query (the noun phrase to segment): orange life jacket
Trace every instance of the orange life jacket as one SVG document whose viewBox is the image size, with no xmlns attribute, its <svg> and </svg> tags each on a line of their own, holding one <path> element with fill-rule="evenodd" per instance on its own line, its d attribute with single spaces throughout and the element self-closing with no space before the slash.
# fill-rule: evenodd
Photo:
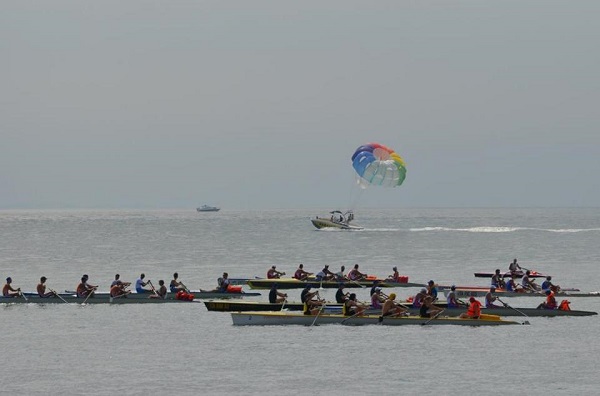
<svg viewBox="0 0 600 396">
<path fill-rule="evenodd" d="M 474 318 L 478 318 L 481 314 L 481 304 L 480 302 L 476 300 L 477 301 L 472 302 L 469 307 L 467 313 L 469 317 Z"/>
<path fill-rule="evenodd" d="M 570 311 L 570 302 L 567 300 L 562 300 L 558 308 L 560 310 Z"/>
</svg>

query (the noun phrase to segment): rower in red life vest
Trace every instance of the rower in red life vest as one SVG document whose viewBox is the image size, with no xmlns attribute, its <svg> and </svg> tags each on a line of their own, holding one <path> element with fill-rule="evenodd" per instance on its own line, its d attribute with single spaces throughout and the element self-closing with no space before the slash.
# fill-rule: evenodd
<svg viewBox="0 0 600 396">
<path fill-rule="evenodd" d="M 555 293 L 550 290 L 546 290 L 546 300 L 537 307 L 537 309 L 556 309 L 557 307 L 557 303 L 554 294 Z"/>
<path fill-rule="evenodd" d="M 481 313 L 481 303 L 474 298 L 475 297 L 470 297 L 469 302 L 470 300 L 470 304 L 468 309 L 466 313 L 462 313 L 459 318 L 464 318 L 477 319 L 480 317 Z"/>
</svg>

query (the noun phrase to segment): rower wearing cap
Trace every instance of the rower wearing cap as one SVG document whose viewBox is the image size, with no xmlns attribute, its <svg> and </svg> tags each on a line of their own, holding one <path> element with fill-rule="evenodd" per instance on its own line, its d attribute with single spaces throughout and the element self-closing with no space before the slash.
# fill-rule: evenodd
<svg viewBox="0 0 600 396">
<path fill-rule="evenodd" d="M 464 319 L 466 318 L 477 319 L 480 317 L 481 313 L 481 303 L 474 298 L 475 297 L 470 297 L 469 302 L 470 300 L 470 304 L 468 309 L 466 313 L 462 313 L 459 317 Z"/>
<path fill-rule="evenodd" d="M 52 291 L 46 292 L 46 287 L 45 283 L 47 279 L 44 275 L 40 279 L 40 283 L 37 285 L 36 289 L 38 294 L 40 298 L 46 298 L 54 296 L 56 296 L 56 293 Z"/>
<path fill-rule="evenodd" d="M 438 295 L 437 285 L 434 282 L 433 280 L 429 280 L 427 287 L 427 295 L 431 296 L 434 302 L 435 300 L 436 302 Z"/>
<path fill-rule="evenodd" d="M 387 279 L 394 282 L 400 282 L 400 275 L 396 266 L 394 266 L 393 269 L 393 273 L 390 275 L 389 275 Z"/>
<path fill-rule="evenodd" d="M 395 302 L 396 296 L 395 292 L 390 294 L 383 304 L 382 308 L 381 319 L 386 316 L 391 316 L 408 315 L 408 309 L 399 304 Z"/>
<path fill-rule="evenodd" d="M 538 309 L 556 309 L 557 307 L 557 303 L 554 294 L 555 293 L 551 290 L 549 289 L 545 291 L 546 296 L 546 300 L 540 304 L 537 308 Z"/>
<path fill-rule="evenodd" d="M 458 308 L 461 306 L 461 302 L 457 299 L 456 294 L 456 286 L 452 284 L 450 291 L 447 295 L 447 307 L 450 308 Z"/>
<path fill-rule="evenodd" d="M 285 272 L 280 272 L 276 270 L 276 266 L 274 264 L 267 272 L 267 278 L 270 279 L 278 279 L 283 275 L 285 275 Z"/>
<path fill-rule="evenodd" d="M 422 306 L 424 298 L 427 296 L 427 291 L 426 289 L 422 289 L 414 296 L 412 304 L 414 306 L 412 307 L 418 308 Z"/>
<path fill-rule="evenodd" d="M 496 287 L 490 287 L 489 291 L 486 293 L 485 298 L 485 307 L 488 308 L 501 308 L 501 306 L 494 304 L 494 301 L 498 300 L 496 299 L 498 298 L 492 294 L 496 291 Z"/>
<path fill-rule="evenodd" d="M 379 280 L 375 280 L 374 282 L 373 280 L 373 284 L 370 290 L 370 296 L 372 296 L 377 288 L 380 288 L 380 282 Z"/>
<path fill-rule="evenodd" d="M 19 296 L 21 293 L 21 289 L 19 288 L 16 289 L 12 287 L 12 278 L 7 276 L 5 285 L 3 287 L 2 293 L 3 297 L 5 297 L 10 298 Z"/>
</svg>

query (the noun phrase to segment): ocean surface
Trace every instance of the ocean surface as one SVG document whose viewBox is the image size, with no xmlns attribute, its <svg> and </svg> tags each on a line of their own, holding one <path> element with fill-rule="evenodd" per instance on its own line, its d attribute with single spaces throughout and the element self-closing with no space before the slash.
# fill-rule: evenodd
<svg viewBox="0 0 600 396">
<path fill-rule="evenodd" d="M 367 394 L 441 395 L 454 394 L 600 394 L 600 379 L 597 363 L 600 356 L 600 317 L 529 318 L 530 325 L 471 328 L 456 326 L 388 326 L 234 327 L 228 313 L 208 312 L 202 303 L 152 305 L 0 304 L 0 344 L 4 369 L 0 373 L 0 394 L 98 395 L 197 394 L 217 395 L 304 394 L 362 395 Z M 327 210 L 223 211 L 203 214 L 193 210 L 134 211 L 128 210 L 68 211 L 0 211 L 0 280 L 12 276 L 14 286 L 33 291 L 41 275 L 48 278 L 47 285 L 57 290 L 74 289 L 84 272 L 105 291 L 117 272 L 132 283 L 143 271 L 156 285 L 159 278 L 168 283 L 175 271 L 190 289 L 216 287 L 216 279 L 226 270 L 232 278 L 263 276 L 272 264 L 290 276 L 301 262 L 310 272 L 317 272 L 327 263 L 333 270 L 358 263 L 363 272 L 384 277 L 391 274 L 393 265 L 412 282 L 466 285 L 488 285 L 490 280 L 474 278 L 473 272 L 506 269 L 514 257 L 524 267 L 552 275 L 554 283 L 587 291 L 600 291 L 600 209 L 441 209 L 357 210 L 355 223 L 365 227 L 362 231 L 318 231 L 310 224 L 310 217 L 327 215 Z M 600 297 L 570 298 L 572 309 L 600 311 Z M 536 307 L 543 298 L 514 298 L 507 301 L 514 307 Z M 395 289 L 400 299 L 416 293 L 417 289 Z M 358 299 L 368 300 L 368 289 L 359 289 Z M 321 296 L 333 300 L 333 291 L 322 291 Z M 288 293 L 299 300 L 299 290 Z"/>
</svg>

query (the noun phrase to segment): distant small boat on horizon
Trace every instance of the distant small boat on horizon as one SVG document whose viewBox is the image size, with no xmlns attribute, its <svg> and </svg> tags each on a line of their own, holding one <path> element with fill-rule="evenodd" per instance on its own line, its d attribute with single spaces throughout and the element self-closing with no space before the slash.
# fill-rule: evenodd
<svg viewBox="0 0 600 396">
<path fill-rule="evenodd" d="M 196 208 L 198 212 L 216 212 L 220 210 L 220 208 L 218 207 L 206 205 L 202 205 L 201 207 Z"/>
</svg>

